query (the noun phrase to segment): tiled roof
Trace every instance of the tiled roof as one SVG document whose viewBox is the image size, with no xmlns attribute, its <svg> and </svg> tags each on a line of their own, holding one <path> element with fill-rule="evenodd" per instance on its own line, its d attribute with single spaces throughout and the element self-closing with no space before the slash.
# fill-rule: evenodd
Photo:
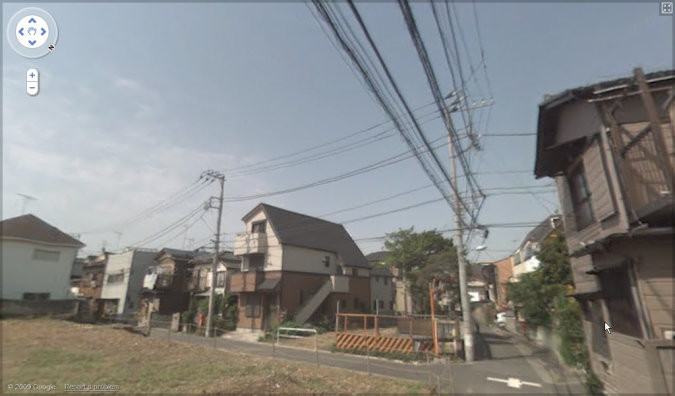
<svg viewBox="0 0 675 396">
<path fill-rule="evenodd" d="M 389 269 L 375 266 L 371 270 L 371 275 L 384 276 L 392 277 L 394 276 L 392 272 Z"/>
<path fill-rule="evenodd" d="M 387 252 L 385 251 L 377 251 L 379 252 L 374 252 L 367 255 L 366 254 L 366 258 L 370 263 L 377 262 L 382 262 L 384 261 L 387 254 Z"/>
<path fill-rule="evenodd" d="M 31 214 L 28 214 L 4 220 L 0 223 L 1 235 L 3 239 L 18 239 L 35 242 L 40 242 L 60 246 L 70 246 L 80 248 L 85 246 L 83 243 L 37 217 Z"/>
</svg>

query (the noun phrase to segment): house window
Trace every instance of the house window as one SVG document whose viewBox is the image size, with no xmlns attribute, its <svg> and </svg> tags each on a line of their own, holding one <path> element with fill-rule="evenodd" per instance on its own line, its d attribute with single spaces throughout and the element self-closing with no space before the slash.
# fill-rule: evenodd
<svg viewBox="0 0 675 396">
<path fill-rule="evenodd" d="M 114 274 L 108 275 L 108 278 L 107 283 L 109 284 L 120 283 L 124 281 L 124 273 L 120 273 L 118 274 Z"/>
<path fill-rule="evenodd" d="M 245 310 L 246 317 L 260 317 L 260 308 L 261 296 L 256 294 L 246 295 L 246 306 Z"/>
<path fill-rule="evenodd" d="M 252 224 L 252 233 L 265 233 L 266 231 L 266 222 L 264 221 L 259 221 L 261 222 L 256 222 Z"/>
<path fill-rule="evenodd" d="M 49 300 L 50 294 L 51 293 L 23 293 L 23 300 L 32 301 L 44 301 Z"/>
<path fill-rule="evenodd" d="M 385 276 L 383 279 L 384 284 L 385 286 L 388 285 L 388 278 Z"/>
<path fill-rule="evenodd" d="M 330 263 L 330 258 L 329 256 L 325 256 L 323 260 L 324 265 L 326 268 L 329 267 Z"/>
<path fill-rule="evenodd" d="M 627 264 L 622 266 L 605 270 L 599 272 L 598 276 L 602 290 L 602 295 L 609 313 L 609 321 L 612 325 L 612 331 L 639 338 L 643 336 L 641 328 L 636 304 L 632 295 L 632 287 Z"/>
<path fill-rule="evenodd" d="M 224 271 L 218 271 L 217 274 L 216 287 L 224 287 L 225 283 L 226 272 Z"/>
<path fill-rule="evenodd" d="M 593 222 L 593 213 L 591 205 L 590 192 L 587 185 L 583 165 L 579 164 L 576 168 L 573 169 L 568 177 L 577 230 L 581 230 L 589 225 Z"/>
<path fill-rule="evenodd" d="M 59 260 L 60 256 L 60 252 L 58 251 L 52 251 L 39 249 L 35 249 L 33 252 L 33 259 L 35 260 L 46 261 L 50 261 L 55 262 Z"/>
<path fill-rule="evenodd" d="M 355 277 L 356 277 L 358 273 L 356 268 L 352 268 L 351 271 L 351 275 Z"/>
</svg>

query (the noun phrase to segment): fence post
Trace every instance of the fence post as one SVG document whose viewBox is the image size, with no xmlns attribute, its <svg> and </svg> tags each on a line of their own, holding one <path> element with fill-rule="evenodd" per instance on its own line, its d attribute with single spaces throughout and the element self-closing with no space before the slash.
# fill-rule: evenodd
<svg viewBox="0 0 675 396">
<path fill-rule="evenodd" d="M 369 352 L 370 348 L 370 343 L 368 338 L 367 335 L 364 335 L 364 337 L 366 341 L 367 360 L 367 371 L 368 375 L 371 375 L 370 368 Z"/>
<path fill-rule="evenodd" d="M 317 333 L 315 329 L 315 346 L 316 362 L 318 367 L 319 365 L 319 358 L 318 345 L 318 341 L 317 336 L 318 338 L 318 331 Z"/>
<path fill-rule="evenodd" d="M 347 332 L 347 326 L 348 328 L 347 324 L 348 316 L 345 315 L 344 318 L 344 332 Z"/>
</svg>

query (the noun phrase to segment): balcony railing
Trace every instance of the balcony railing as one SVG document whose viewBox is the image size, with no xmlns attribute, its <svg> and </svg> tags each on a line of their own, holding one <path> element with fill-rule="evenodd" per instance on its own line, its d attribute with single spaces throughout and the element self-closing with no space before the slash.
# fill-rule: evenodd
<svg viewBox="0 0 675 396">
<path fill-rule="evenodd" d="M 264 254 L 267 250 L 267 237 L 266 233 L 241 233 L 236 236 L 234 246 L 233 252 L 235 255 L 258 254 Z"/>
</svg>

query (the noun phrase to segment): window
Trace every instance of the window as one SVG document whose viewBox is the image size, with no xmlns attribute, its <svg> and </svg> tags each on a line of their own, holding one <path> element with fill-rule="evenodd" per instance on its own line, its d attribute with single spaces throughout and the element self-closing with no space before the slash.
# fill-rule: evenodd
<svg viewBox="0 0 675 396">
<path fill-rule="evenodd" d="M 46 261 L 50 261 L 55 262 L 59 260 L 60 256 L 60 252 L 58 251 L 52 251 L 39 249 L 35 249 L 33 253 L 33 259 L 35 260 Z"/>
<path fill-rule="evenodd" d="M 49 300 L 50 294 L 51 293 L 23 293 L 23 300 L 32 301 L 42 301 Z"/>
<path fill-rule="evenodd" d="M 598 276 L 602 290 L 602 295 L 609 313 L 609 318 L 608 322 L 612 324 L 612 331 L 639 338 L 643 337 L 636 304 L 633 298 L 632 286 L 627 264 L 622 266 L 605 270 L 599 272 Z"/>
<path fill-rule="evenodd" d="M 246 312 L 245 310 L 246 317 L 260 317 L 260 308 L 261 296 L 256 294 L 246 295 Z"/>
<path fill-rule="evenodd" d="M 216 287 L 224 287 L 225 283 L 226 272 L 224 271 L 219 271 L 218 273 L 217 271 Z"/>
<path fill-rule="evenodd" d="M 329 267 L 330 263 L 330 258 L 329 256 L 325 256 L 323 260 L 324 265 L 326 268 Z"/>
<path fill-rule="evenodd" d="M 256 222 L 252 223 L 252 233 L 265 233 L 266 231 L 266 222 L 264 221 L 259 221 L 261 222 Z"/>
<path fill-rule="evenodd" d="M 383 282 L 385 286 L 388 285 L 388 278 L 386 276 L 383 278 Z"/>
<path fill-rule="evenodd" d="M 117 274 L 112 274 L 108 275 L 108 278 L 107 283 L 110 284 L 116 283 L 120 283 L 124 281 L 124 273 L 121 273 Z"/>
<path fill-rule="evenodd" d="M 351 275 L 355 277 L 356 277 L 358 273 L 356 268 L 352 268 L 351 271 Z"/>
<path fill-rule="evenodd" d="M 394 310 L 394 301 L 389 301 L 389 306 L 390 308 L 388 309 L 393 310 Z"/>
<path fill-rule="evenodd" d="M 573 169 L 568 177 L 570 191 L 575 218 L 577 230 L 581 230 L 589 225 L 593 222 L 593 213 L 591 205 L 590 192 L 587 186 L 583 165 L 579 164 L 576 168 Z"/>
</svg>

